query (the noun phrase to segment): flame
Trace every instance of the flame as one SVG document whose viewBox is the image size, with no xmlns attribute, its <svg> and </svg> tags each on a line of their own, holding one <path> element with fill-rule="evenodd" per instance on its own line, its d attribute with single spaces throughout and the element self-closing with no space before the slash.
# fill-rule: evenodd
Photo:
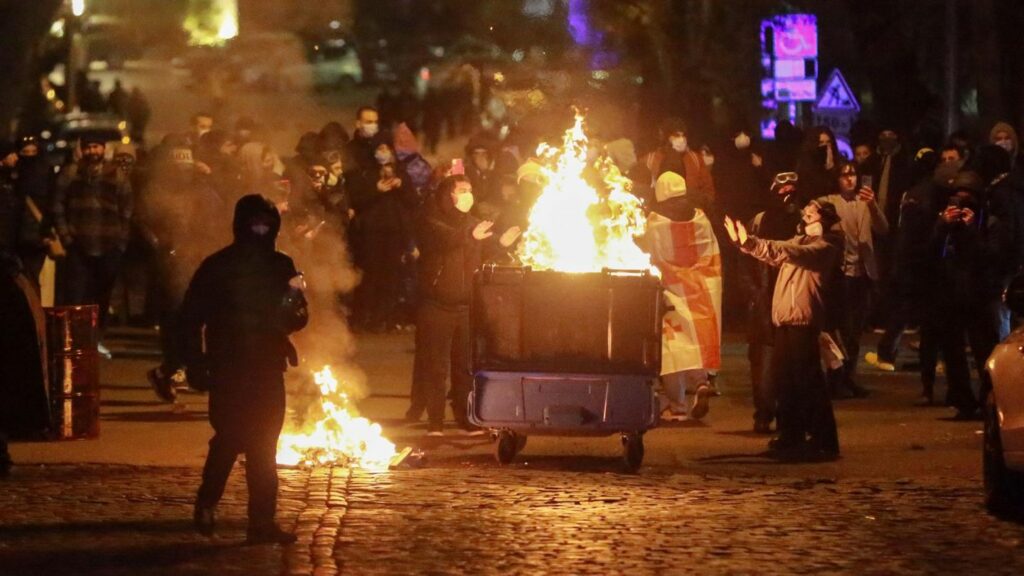
<svg viewBox="0 0 1024 576">
<path fill-rule="evenodd" d="M 381 426 L 358 415 L 348 391 L 339 385 L 329 365 L 314 374 L 314 380 L 321 392 L 320 403 L 322 415 L 307 432 L 282 434 L 279 440 L 276 458 L 278 464 L 310 467 L 337 464 L 379 471 L 387 469 L 396 452 L 396 446 L 383 436 Z"/>
<path fill-rule="evenodd" d="M 583 116 L 577 112 L 573 127 L 566 131 L 561 149 L 542 144 L 537 151 L 542 164 L 541 172 L 546 182 L 541 194 L 530 213 L 529 226 L 516 254 L 523 264 L 538 270 L 553 270 L 565 272 L 599 272 L 605 269 L 649 270 L 657 275 L 657 269 L 651 264 L 650 257 L 636 245 L 634 238 L 644 235 L 646 221 L 640 200 L 630 192 L 631 183 L 608 158 L 601 158 L 592 165 L 587 162 L 588 139 L 583 128 Z M 606 191 L 598 192 L 585 178 L 600 178 Z M 592 166 L 593 174 L 587 172 Z"/>
</svg>

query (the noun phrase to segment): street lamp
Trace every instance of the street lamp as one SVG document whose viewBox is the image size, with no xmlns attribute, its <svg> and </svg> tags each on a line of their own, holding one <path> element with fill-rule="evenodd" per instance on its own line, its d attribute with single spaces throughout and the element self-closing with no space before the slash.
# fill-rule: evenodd
<svg viewBox="0 0 1024 576">
<path fill-rule="evenodd" d="M 67 61 L 65 67 L 65 86 L 67 90 L 67 108 L 69 112 L 74 110 L 78 107 L 77 89 L 76 66 L 80 50 L 78 34 L 80 27 L 80 21 L 85 11 L 85 0 L 71 0 L 72 17 L 68 18 L 65 28 L 68 40 L 68 46 Z"/>
</svg>

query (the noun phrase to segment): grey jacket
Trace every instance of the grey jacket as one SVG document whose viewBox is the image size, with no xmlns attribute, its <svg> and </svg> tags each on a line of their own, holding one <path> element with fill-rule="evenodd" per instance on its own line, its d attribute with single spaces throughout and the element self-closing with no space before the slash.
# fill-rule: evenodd
<svg viewBox="0 0 1024 576">
<path fill-rule="evenodd" d="M 843 237 L 841 232 L 834 229 L 821 236 L 798 235 L 786 241 L 766 240 L 751 236 L 741 248 L 742 251 L 765 263 L 779 268 L 772 299 L 772 323 L 776 326 L 823 326 L 825 322 L 825 311 L 824 296 L 826 284 L 836 271 L 843 253 Z"/>
</svg>

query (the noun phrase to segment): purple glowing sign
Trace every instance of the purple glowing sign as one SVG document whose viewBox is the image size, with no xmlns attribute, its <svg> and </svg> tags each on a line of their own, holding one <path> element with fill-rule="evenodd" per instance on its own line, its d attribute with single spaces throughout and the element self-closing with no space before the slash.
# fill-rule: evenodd
<svg viewBox="0 0 1024 576">
<path fill-rule="evenodd" d="M 793 59 L 814 58 L 818 57 L 818 39 L 816 17 L 813 15 L 801 14 L 780 15 L 762 22 L 763 41 L 766 52 L 769 48 L 776 59 Z M 771 46 L 767 46 L 769 38 L 763 36 L 771 29 Z"/>
</svg>

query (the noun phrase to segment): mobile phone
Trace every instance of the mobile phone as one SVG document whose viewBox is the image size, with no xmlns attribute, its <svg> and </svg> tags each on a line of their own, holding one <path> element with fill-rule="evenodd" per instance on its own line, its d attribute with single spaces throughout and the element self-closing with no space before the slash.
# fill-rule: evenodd
<svg viewBox="0 0 1024 576">
<path fill-rule="evenodd" d="M 873 176 L 869 175 L 862 175 L 861 180 L 860 187 L 865 187 L 873 189 Z"/>
</svg>

